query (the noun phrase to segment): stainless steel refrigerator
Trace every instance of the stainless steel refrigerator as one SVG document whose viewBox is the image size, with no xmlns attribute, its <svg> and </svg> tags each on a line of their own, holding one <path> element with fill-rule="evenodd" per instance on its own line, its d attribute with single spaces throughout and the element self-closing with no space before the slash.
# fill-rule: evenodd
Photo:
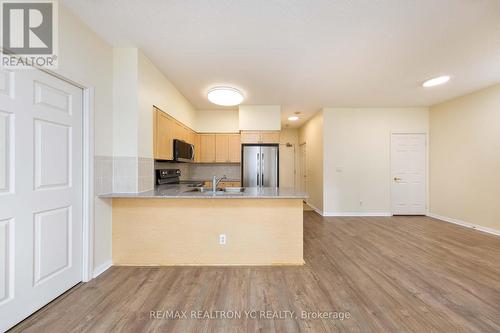
<svg viewBox="0 0 500 333">
<path fill-rule="evenodd" d="M 245 187 L 279 187 L 279 169 L 278 165 L 279 161 L 279 145 L 242 145 L 242 185 Z"/>
</svg>

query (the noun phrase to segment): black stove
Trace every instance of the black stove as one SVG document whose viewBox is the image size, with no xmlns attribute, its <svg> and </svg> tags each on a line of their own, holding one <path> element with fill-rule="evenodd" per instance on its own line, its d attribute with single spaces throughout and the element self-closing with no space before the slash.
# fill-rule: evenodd
<svg viewBox="0 0 500 333">
<path fill-rule="evenodd" d="M 179 184 L 180 182 L 180 177 L 181 173 L 179 169 L 160 169 L 156 170 L 156 185 L 175 184 Z"/>
</svg>

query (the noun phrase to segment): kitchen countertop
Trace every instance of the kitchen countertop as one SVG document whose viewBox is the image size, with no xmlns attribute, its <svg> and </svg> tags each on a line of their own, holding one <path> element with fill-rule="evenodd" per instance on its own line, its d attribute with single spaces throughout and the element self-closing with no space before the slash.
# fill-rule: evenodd
<svg viewBox="0 0 500 333">
<path fill-rule="evenodd" d="M 309 196 L 305 193 L 287 188 L 265 188 L 249 187 L 245 188 L 244 192 L 231 193 L 223 192 L 218 192 L 214 195 L 212 191 L 202 192 L 188 192 L 194 188 L 190 187 L 186 184 L 181 184 L 177 185 L 166 185 L 156 186 L 154 190 L 137 193 L 111 193 L 98 195 L 102 198 L 137 198 L 166 199 L 304 199 Z"/>
<path fill-rule="evenodd" d="M 203 184 L 206 182 L 212 182 L 212 179 L 208 179 L 210 180 L 180 180 L 180 184 L 182 185 L 189 184 L 195 184 L 199 183 Z M 242 182 L 238 179 L 225 179 L 221 181 L 222 183 L 233 182 Z"/>
</svg>

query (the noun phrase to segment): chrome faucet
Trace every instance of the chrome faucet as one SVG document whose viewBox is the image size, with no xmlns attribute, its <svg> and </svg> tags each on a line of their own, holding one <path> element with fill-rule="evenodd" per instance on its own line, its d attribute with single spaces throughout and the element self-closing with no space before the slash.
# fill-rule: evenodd
<svg viewBox="0 0 500 333">
<path fill-rule="evenodd" d="M 227 179 L 226 175 L 222 176 L 223 177 L 218 178 L 215 176 L 213 176 L 212 183 L 212 189 L 213 193 L 216 193 L 217 189 L 217 188 L 219 184 L 222 180 Z"/>
</svg>

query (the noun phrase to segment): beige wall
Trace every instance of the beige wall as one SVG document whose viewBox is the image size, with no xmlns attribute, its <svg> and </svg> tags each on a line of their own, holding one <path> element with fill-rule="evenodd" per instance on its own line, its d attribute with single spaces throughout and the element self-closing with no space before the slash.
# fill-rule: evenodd
<svg viewBox="0 0 500 333">
<path fill-rule="evenodd" d="M 440 216 L 493 229 L 500 230 L 500 148 L 500 85 L 495 86 L 430 108 L 430 212 Z"/>
<path fill-rule="evenodd" d="M 239 130 L 281 130 L 281 105 L 239 105 Z"/>
<path fill-rule="evenodd" d="M 239 110 L 197 110 L 196 113 L 195 130 L 201 133 L 212 133 L 216 132 L 223 133 L 229 132 L 230 133 L 239 132 Z"/>
<path fill-rule="evenodd" d="M 324 175 L 325 197 L 324 210 L 326 214 L 351 213 L 391 213 L 390 180 L 390 137 L 391 131 L 415 132 L 428 132 L 428 108 L 326 108 L 324 112 L 324 135 L 325 139 L 324 154 Z"/>
<path fill-rule="evenodd" d="M 137 66 L 138 76 L 139 121 L 138 125 L 139 139 L 138 156 L 153 158 L 153 152 L 152 142 L 153 134 L 152 125 L 153 121 L 153 115 L 152 106 L 155 105 L 162 110 L 191 128 L 194 129 L 195 125 L 196 112 L 194 108 L 190 103 L 177 89 L 156 67 L 139 49 L 138 54 L 138 62 Z"/>
<path fill-rule="evenodd" d="M 152 135 L 153 112 L 151 108 L 155 105 L 175 118 L 192 128 L 195 126 L 196 111 L 190 103 L 138 48 L 114 48 L 114 94 L 115 114 L 114 131 L 115 135 L 114 154 L 118 156 L 135 156 L 153 158 Z"/>
<path fill-rule="evenodd" d="M 138 148 L 138 113 L 137 109 L 138 103 L 138 96 L 137 92 L 138 86 L 138 75 L 137 71 L 138 53 L 136 48 L 113 48 L 113 105 L 114 119 L 113 126 L 114 146 L 113 151 L 115 156 L 119 156 L 136 157 Z"/>
<path fill-rule="evenodd" d="M 298 145 L 299 141 L 299 129 L 295 128 L 283 128 L 280 132 L 280 144 L 284 144 L 288 143 L 296 145 Z"/>
<path fill-rule="evenodd" d="M 113 49 L 62 5 L 59 8 L 59 66 L 56 72 L 66 78 L 85 86 L 94 88 L 94 123 L 95 145 L 94 152 L 96 156 L 111 156 L 113 152 L 113 64 Z M 112 216 L 110 201 L 96 198 L 94 217 L 95 222 L 94 239 L 94 267 L 98 267 L 111 260 L 111 224 Z"/>
<path fill-rule="evenodd" d="M 295 186 L 298 190 L 298 185 L 300 173 L 298 169 L 299 163 L 299 130 L 296 128 L 283 128 L 280 133 L 280 160 L 279 164 L 280 186 L 283 187 L 291 187 Z M 291 161 L 287 161 L 284 157 L 284 154 L 289 153 L 292 151 L 294 155 Z M 287 143 L 293 145 L 293 147 L 286 147 Z M 286 176 L 291 174 L 289 173 L 296 173 L 288 177 Z"/>
<path fill-rule="evenodd" d="M 324 141 L 323 132 L 323 111 L 319 111 L 299 129 L 299 143 L 301 144 L 306 143 L 307 169 L 307 188 L 309 196 L 307 202 L 316 209 L 323 211 L 323 146 Z"/>
</svg>

